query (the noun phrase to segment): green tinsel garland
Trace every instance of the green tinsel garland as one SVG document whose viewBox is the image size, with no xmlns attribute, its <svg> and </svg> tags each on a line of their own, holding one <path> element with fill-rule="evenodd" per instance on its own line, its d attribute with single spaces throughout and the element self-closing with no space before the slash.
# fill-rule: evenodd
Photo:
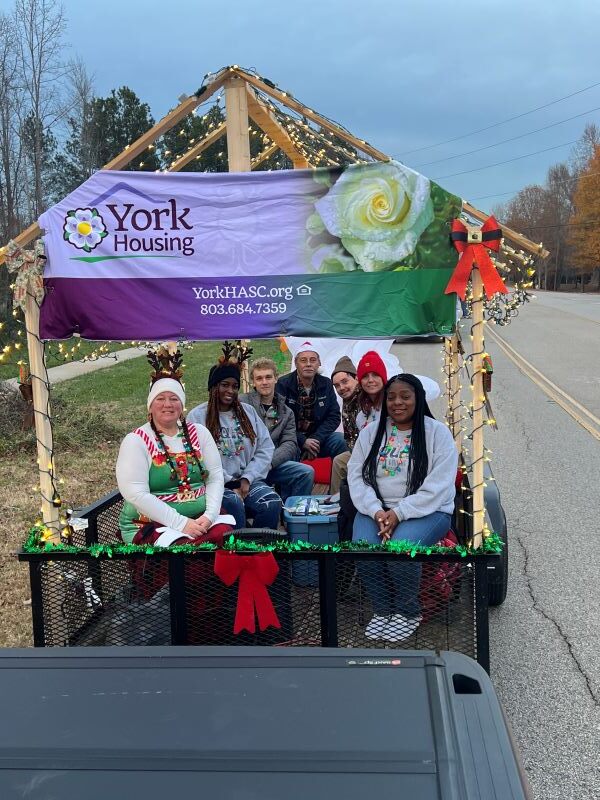
<svg viewBox="0 0 600 800">
<path fill-rule="evenodd" d="M 265 545 L 245 540 L 238 540 L 233 533 L 224 543 L 223 549 L 238 552 L 270 552 L 291 553 L 303 551 L 314 552 L 386 552 L 398 554 L 410 554 L 411 558 L 418 554 L 458 554 L 463 557 L 481 554 L 499 554 L 505 545 L 496 533 L 492 533 L 483 540 L 483 546 L 475 551 L 461 545 L 449 548 L 435 545 L 423 546 L 407 541 L 390 541 L 381 545 L 370 545 L 358 542 L 342 542 L 329 545 L 320 545 L 302 541 L 291 542 L 286 540 L 276 541 Z M 138 553 L 151 554 L 168 552 L 190 554 L 203 550 L 213 551 L 218 549 L 215 544 L 209 543 L 174 545 L 166 548 L 151 545 L 142 545 L 118 543 L 102 544 L 95 544 L 88 547 L 79 547 L 63 543 L 55 543 L 42 540 L 42 535 L 45 530 L 44 526 L 37 525 L 31 529 L 23 546 L 23 553 L 65 553 L 82 554 L 86 553 L 94 557 L 104 556 L 111 557 L 115 554 L 127 554 Z"/>
</svg>

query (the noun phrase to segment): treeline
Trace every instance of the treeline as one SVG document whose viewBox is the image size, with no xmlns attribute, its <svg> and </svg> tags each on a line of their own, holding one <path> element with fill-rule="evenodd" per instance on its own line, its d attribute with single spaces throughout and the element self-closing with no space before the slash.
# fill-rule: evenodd
<svg viewBox="0 0 600 800">
<path fill-rule="evenodd" d="M 600 129 L 594 124 L 587 124 L 568 161 L 556 164 L 549 169 L 545 185 L 527 185 L 507 203 L 494 209 L 497 219 L 537 242 L 542 242 L 551 255 L 539 266 L 538 279 L 540 288 L 558 290 L 564 286 L 595 290 L 600 289 Z"/>
<path fill-rule="evenodd" d="M 15 0 L 12 11 L 0 14 L 0 244 L 5 244 L 39 217 L 44 210 L 64 197 L 121 152 L 155 123 L 149 106 L 127 86 L 114 89 L 105 97 L 97 96 L 92 78 L 81 60 L 64 60 L 68 49 L 64 36 L 66 21 L 62 6 L 55 0 Z M 185 119 L 124 169 L 155 171 L 169 167 L 173 161 L 225 120 L 224 109 L 217 103 Z M 226 141 L 222 137 L 184 167 L 186 171 L 227 171 Z M 0 321 L 11 318 L 10 277 L 5 268 L 0 270 Z M 292 167 L 286 157 L 280 152 L 261 162 L 260 169 Z M 262 131 L 252 129 L 251 156 L 263 151 Z"/>
</svg>

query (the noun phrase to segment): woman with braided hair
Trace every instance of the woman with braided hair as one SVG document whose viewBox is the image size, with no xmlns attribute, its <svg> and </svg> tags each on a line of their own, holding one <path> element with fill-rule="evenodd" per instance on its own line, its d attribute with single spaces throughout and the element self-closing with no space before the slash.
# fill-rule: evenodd
<svg viewBox="0 0 600 800">
<path fill-rule="evenodd" d="M 118 487 L 125 501 L 120 517 L 120 533 L 125 543 L 152 543 L 168 546 L 179 538 L 185 541 L 192 539 L 205 541 L 230 528 L 213 525 L 220 513 L 224 484 L 220 455 L 213 438 L 204 426 L 187 423 L 183 415 L 185 392 L 180 380 L 181 352 L 163 346 L 148 355 L 148 359 L 154 368 L 151 387 L 147 400 L 148 422 L 127 435 L 121 445 L 116 468 Z"/>
<path fill-rule="evenodd" d="M 348 465 L 348 482 L 352 500 L 358 512 L 354 520 L 353 540 L 375 544 L 395 540 L 404 540 L 427 546 L 439 542 L 449 530 L 454 504 L 458 455 L 452 435 L 446 425 L 434 419 L 428 406 L 423 386 L 418 377 L 404 373 L 393 377 L 385 384 L 379 421 L 369 424 L 360 432 Z M 374 615 L 365 632 L 367 638 L 395 642 L 410 638 L 422 620 L 418 596 L 421 571 L 420 565 L 388 561 L 384 563 L 365 560 L 358 568 L 372 602 Z"/>
<path fill-rule="evenodd" d="M 282 500 L 265 481 L 271 465 L 274 447 L 269 431 L 251 405 L 239 401 L 238 396 L 241 379 L 241 365 L 251 352 L 240 347 L 234 348 L 226 341 L 223 349 L 224 355 L 210 371 L 208 383 L 209 401 L 194 408 L 188 415 L 188 422 L 204 424 L 214 438 L 221 457 L 225 483 L 223 506 L 227 513 L 234 516 L 238 528 L 247 527 L 247 518 L 252 519 L 252 527 L 278 529 Z"/>
</svg>

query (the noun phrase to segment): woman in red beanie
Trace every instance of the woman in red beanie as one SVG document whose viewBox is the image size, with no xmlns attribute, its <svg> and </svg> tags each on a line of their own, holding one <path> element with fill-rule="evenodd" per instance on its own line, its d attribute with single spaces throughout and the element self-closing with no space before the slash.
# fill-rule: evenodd
<svg viewBox="0 0 600 800">
<path fill-rule="evenodd" d="M 385 365 L 379 354 L 374 351 L 367 351 L 360 360 L 357 367 L 357 376 L 360 386 L 360 393 L 358 401 L 359 409 L 356 419 L 356 424 L 359 431 L 369 423 L 378 421 L 380 416 L 384 386 L 387 381 L 387 373 Z"/>
</svg>

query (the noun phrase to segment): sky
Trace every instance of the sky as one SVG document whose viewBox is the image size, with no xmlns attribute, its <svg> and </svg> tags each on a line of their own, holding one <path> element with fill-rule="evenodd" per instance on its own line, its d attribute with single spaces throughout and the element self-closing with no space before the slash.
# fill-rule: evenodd
<svg viewBox="0 0 600 800">
<path fill-rule="evenodd" d="M 337 121 L 357 135 L 487 212 L 529 183 L 543 183 L 549 166 L 566 159 L 587 122 L 600 123 L 600 4 L 594 0 L 482 0 L 478 3 L 440 0 L 306 0 L 302 3 L 270 0 L 215 2 L 184 0 L 157 3 L 152 0 L 103 0 L 90 16 L 76 0 L 63 0 L 67 23 L 64 34 L 72 56 L 79 55 L 95 78 L 96 95 L 103 96 L 117 86 L 128 85 L 149 105 L 156 120 L 176 104 L 181 94 L 192 94 L 201 84 L 204 75 L 231 63 L 254 69 L 310 107 Z M 504 124 L 496 124 L 516 115 L 525 115 Z M 501 145 L 496 143 L 538 131 Z M 550 103 L 546 109 L 525 113 Z"/>
</svg>

